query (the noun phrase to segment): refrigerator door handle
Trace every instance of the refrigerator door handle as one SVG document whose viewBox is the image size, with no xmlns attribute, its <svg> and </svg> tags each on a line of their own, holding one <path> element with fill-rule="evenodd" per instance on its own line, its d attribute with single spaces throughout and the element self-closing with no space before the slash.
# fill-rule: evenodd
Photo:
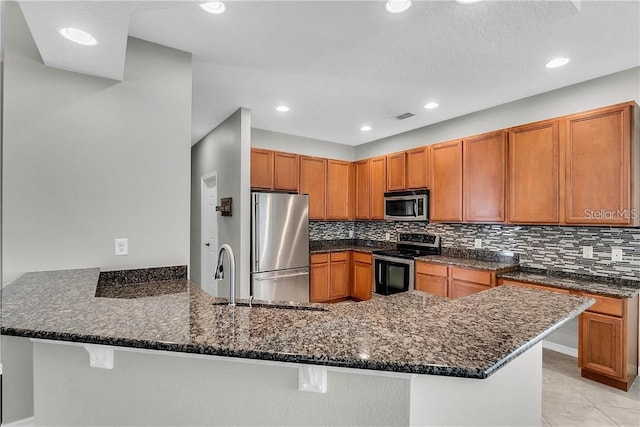
<svg viewBox="0 0 640 427">
<path fill-rule="evenodd" d="M 274 276 L 266 278 L 262 278 L 258 277 L 253 280 L 257 282 L 259 281 L 272 280 L 275 278 L 279 279 L 293 277 L 309 275 L 309 271 L 304 271 L 306 272 L 295 273 L 291 274 Z"/>
<path fill-rule="evenodd" d="M 258 215 L 259 211 L 258 206 L 258 197 L 254 194 L 252 198 L 253 208 L 252 233 L 252 240 L 251 244 L 253 261 L 254 261 L 254 267 L 253 271 L 258 272 L 259 270 L 259 254 L 257 236 L 257 226 L 259 218 Z"/>
</svg>

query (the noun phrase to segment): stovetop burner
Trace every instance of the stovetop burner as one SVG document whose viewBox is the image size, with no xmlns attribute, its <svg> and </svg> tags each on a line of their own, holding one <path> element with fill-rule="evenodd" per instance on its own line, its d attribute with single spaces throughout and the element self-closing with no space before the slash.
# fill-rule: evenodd
<svg viewBox="0 0 640 427">
<path fill-rule="evenodd" d="M 400 234 L 397 246 L 397 248 L 393 250 L 388 250 L 374 251 L 372 254 L 406 259 L 413 259 L 419 257 L 431 255 L 437 255 L 441 254 L 441 241 L 439 236 L 432 235 L 421 233 L 412 233 L 410 234 Z"/>
</svg>

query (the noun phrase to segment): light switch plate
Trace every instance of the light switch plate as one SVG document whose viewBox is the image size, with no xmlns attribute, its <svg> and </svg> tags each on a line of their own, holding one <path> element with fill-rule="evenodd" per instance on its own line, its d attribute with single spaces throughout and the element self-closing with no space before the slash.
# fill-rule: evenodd
<svg viewBox="0 0 640 427">
<path fill-rule="evenodd" d="M 593 247 L 591 246 L 583 246 L 582 248 L 583 258 L 585 258 L 589 259 L 593 258 Z"/>
<path fill-rule="evenodd" d="M 482 248 L 482 239 L 478 238 L 477 237 L 474 241 L 474 247 L 477 248 Z"/>
<path fill-rule="evenodd" d="M 612 261 L 622 261 L 623 259 L 623 254 L 622 249 L 618 248 L 612 248 L 611 251 L 611 257 Z"/>
<path fill-rule="evenodd" d="M 390 241 L 390 233 L 386 232 L 388 233 L 385 233 L 385 239 L 388 241 Z"/>
<path fill-rule="evenodd" d="M 126 238 L 116 238 L 115 241 L 115 255 L 119 256 L 128 255 L 128 239 Z"/>
</svg>

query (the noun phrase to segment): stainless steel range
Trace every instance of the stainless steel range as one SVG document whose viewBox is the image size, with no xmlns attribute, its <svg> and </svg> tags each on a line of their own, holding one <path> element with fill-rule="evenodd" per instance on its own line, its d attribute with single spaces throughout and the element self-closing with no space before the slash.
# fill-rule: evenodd
<svg viewBox="0 0 640 427">
<path fill-rule="evenodd" d="M 415 258 L 430 255 L 439 255 L 441 252 L 441 241 L 439 236 L 420 233 L 414 233 L 410 234 L 399 234 L 399 238 L 396 249 L 392 250 L 373 251 L 374 274 L 373 279 L 373 292 L 382 295 L 386 295 L 413 290 L 414 284 Z"/>
</svg>

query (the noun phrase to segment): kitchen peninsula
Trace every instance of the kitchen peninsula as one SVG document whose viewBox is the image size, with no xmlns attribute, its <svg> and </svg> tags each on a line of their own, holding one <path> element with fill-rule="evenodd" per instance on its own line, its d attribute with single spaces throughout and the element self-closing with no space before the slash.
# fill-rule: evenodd
<svg viewBox="0 0 640 427">
<path fill-rule="evenodd" d="M 258 307 L 227 306 L 224 300 L 212 298 L 182 276 L 182 271 L 139 270 L 140 283 L 121 284 L 123 275 L 101 280 L 99 268 L 25 274 L 3 290 L 2 334 L 34 339 L 35 424 L 283 424 L 370 424 L 401 425 L 488 424 L 531 425 L 540 421 L 541 377 L 541 339 L 592 305 L 593 299 L 505 286 L 455 300 L 415 291 L 355 304 Z"/>
</svg>

